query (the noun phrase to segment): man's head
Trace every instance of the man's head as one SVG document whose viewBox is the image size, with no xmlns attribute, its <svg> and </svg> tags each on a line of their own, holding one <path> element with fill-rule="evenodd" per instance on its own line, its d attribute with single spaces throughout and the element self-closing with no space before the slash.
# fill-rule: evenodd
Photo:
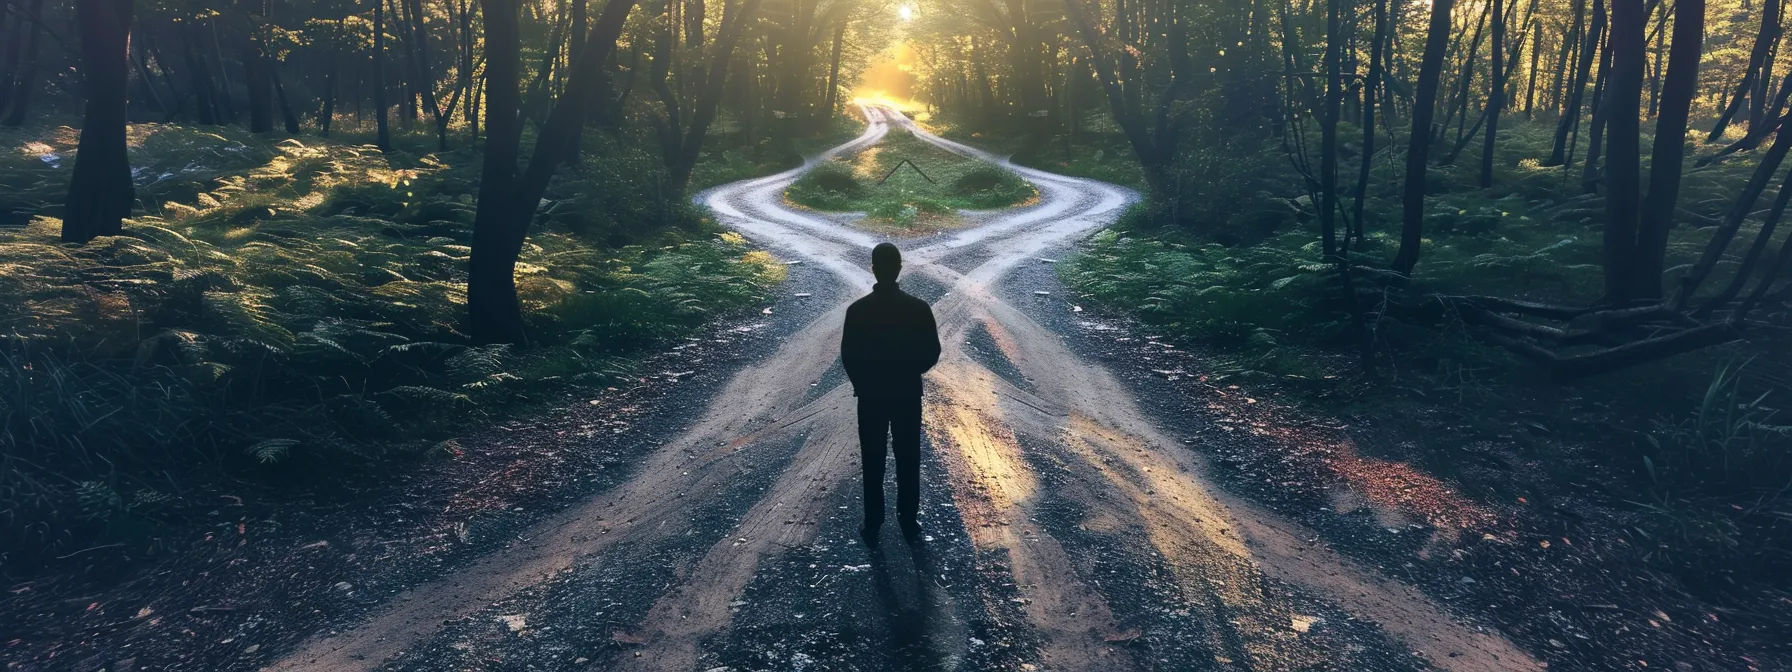
<svg viewBox="0 0 1792 672">
<path fill-rule="evenodd" d="M 891 243 L 885 242 L 875 246 L 872 251 L 872 270 L 877 282 L 895 282 L 900 273 L 901 269 L 901 254 L 897 247 Z"/>
</svg>

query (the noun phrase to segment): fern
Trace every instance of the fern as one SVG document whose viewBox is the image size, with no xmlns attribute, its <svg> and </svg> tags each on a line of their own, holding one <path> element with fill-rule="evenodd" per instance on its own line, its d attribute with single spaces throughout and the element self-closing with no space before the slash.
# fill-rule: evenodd
<svg viewBox="0 0 1792 672">
<path fill-rule="evenodd" d="M 289 455 L 290 449 L 298 444 L 298 440 L 280 438 L 260 440 L 246 448 L 244 452 L 263 464 L 272 464 L 283 460 Z"/>
</svg>

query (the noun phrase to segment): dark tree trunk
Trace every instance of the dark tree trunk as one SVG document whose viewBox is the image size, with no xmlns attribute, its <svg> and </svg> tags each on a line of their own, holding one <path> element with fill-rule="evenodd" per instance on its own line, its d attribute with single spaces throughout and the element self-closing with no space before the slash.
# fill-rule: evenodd
<svg viewBox="0 0 1792 672">
<path fill-rule="evenodd" d="M 469 333 L 477 343 L 523 343 L 526 339 L 513 272 L 534 210 L 521 208 L 516 194 L 517 170 L 522 128 L 519 114 L 521 106 L 520 85 L 521 61 L 518 0 L 481 0 L 484 14 L 486 101 L 486 138 L 469 265 L 468 291 Z"/>
<path fill-rule="evenodd" d="M 1613 0 L 1611 10 L 1610 69 L 1605 96 L 1598 113 L 1604 117 L 1609 155 L 1606 170 L 1606 220 L 1604 234 L 1605 301 L 1614 304 L 1626 303 L 1642 294 L 1636 284 L 1639 251 L 1637 245 L 1641 213 L 1640 120 L 1641 89 L 1646 63 L 1645 35 L 1647 20 L 1643 0 Z"/>
<path fill-rule="evenodd" d="M 1161 199 L 1169 195 L 1167 172 L 1170 157 L 1153 140 L 1138 109 L 1130 103 L 1120 77 L 1116 75 L 1104 45 L 1104 38 L 1084 8 L 1082 0 L 1067 0 L 1065 6 L 1090 53 L 1092 66 L 1108 99 L 1111 114 L 1127 138 L 1143 170 L 1149 192 L 1153 198 Z"/>
<path fill-rule="evenodd" d="M 843 18 L 836 27 L 831 49 L 829 71 L 827 82 L 828 89 L 826 93 L 823 113 L 831 120 L 838 111 L 840 84 L 839 79 L 845 33 L 847 26 L 846 22 Z"/>
<path fill-rule="evenodd" d="M 26 39 L 24 35 L 27 23 L 24 17 L 14 18 L 10 12 L 0 11 L 0 117 L 4 116 L 8 108 L 8 103 L 13 93 L 13 81 L 18 68 L 21 48 Z M 0 3 L 0 8 L 7 6 Z"/>
<path fill-rule="evenodd" d="M 269 58 L 267 64 L 274 89 L 275 97 L 279 105 L 285 129 L 289 135 L 298 135 L 301 131 L 299 119 L 290 104 L 279 76 L 276 62 Z"/>
<path fill-rule="evenodd" d="M 1685 139 L 1691 103 L 1696 94 L 1698 71 L 1702 52 L 1705 0 L 1676 0 L 1672 48 L 1667 65 L 1654 140 L 1648 190 L 1642 209 L 1634 269 L 1633 298 L 1658 299 L 1662 297 L 1662 279 L 1669 233 L 1677 206 L 1685 149 Z"/>
<path fill-rule="evenodd" d="M 329 137 L 335 113 L 338 71 L 338 47 L 333 46 L 328 58 L 327 70 L 323 92 L 322 107 L 318 116 L 318 124 L 322 137 Z"/>
<path fill-rule="evenodd" d="M 76 20 L 81 42 L 81 66 L 87 97 L 76 161 L 66 200 L 61 236 L 64 242 L 84 243 L 98 236 L 115 235 L 121 231 L 122 219 L 128 216 L 135 200 L 126 142 L 129 32 L 132 19 L 132 0 L 76 0 Z"/>
<path fill-rule="evenodd" d="M 681 193 L 688 185 L 700 155 L 702 145 L 719 110 L 725 90 L 729 68 L 736 47 L 762 0 L 745 0 L 739 6 L 729 3 L 724 5 L 722 24 L 716 36 L 713 55 L 704 73 L 708 80 L 702 83 L 692 110 L 690 127 L 683 132 L 683 138 L 669 168 L 669 187 L 676 193 Z"/>
<path fill-rule="evenodd" d="M 209 76 L 204 67 L 200 56 L 192 40 L 188 39 L 184 44 L 183 50 L 193 83 L 198 122 L 203 125 L 214 125 L 222 123 L 214 97 Z"/>
<path fill-rule="evenodd" d="M 1533 23 L 1533 34 L 1531 39 L 1528 80 L 1525 99 L 1525 115 L 1527 121 L 1534 119 L 1539 60 L 1540 53 L 1543 45 L 1543 26 L 1541 20 Z"/>
<path fill-rule="evenodd" d="M 1321 152 L 1319 218 L 1321 230 L 1322 250 L 1325 259 L 1330 260 L 1337 258 L 1336 222 L 1337 206 L 1337 131 L 1343 94 L 1342 61 L 1343 45 L 1341 0 L 1329 0 L 1327 12 L 1326 88 L 1321 116 Z"/>
<path fill-rule="evenodd" d="M 527 343 L 514 277 L 515 266 L 537 206 L 554 172 L 574 153 L 572 143 L 598 93 L 603 64 L 614 47 L 634 0 L 609 0 L 569 76 L 565 93 L 549 113 L 527 167 L 519 173 L 521 124 L 519 7 L 516 0 L 480 0 L 485 11 L 486 68 L 489 97 L 485 104 L 487 135 L 469 265 L 468 292 L 468 331 L 476 343 Z"/>
<path fill-rule="evenodd" d="M 1426 43 L 1415 88 L 1412 122 L 1402 200 L 1403 210 L 1401 243 L 1391 266 L 1401 275 L 1410 275 L 1418 260 L 1422 240 L 1428 155 L 1440 76 L 1451 31 L 1450 16 L 1454 0 L 1433 0 Z"/>
<path fill-rule="evenodd" d="M 1506 19 L 1503 9 L 1505 4 L 1504 0 L 1492 0 L 1491 5 L 1491 24 L 1489 97 L 1487 103 L 1485 136 L 1481 160 L 1480 185 L 1484 189 L 1492 186 L 1495 157 L 1496 134 L 1501 113 L 1506 103 L 1506 79 L 1504 50 L 1506 46 Z"/>
<path fill-rule="evenodd" d="M 1652 57 L 1653 65 L 1650 71 L 1648 117 L 1656 117 L 1659 113 L 1662 82 L 1666 65 L 1666 25 L 1669 14 L 1668 9 L 1664 5 L 1659 13 L 1653 33 L 1655 43 Z"/>
<path fill-rule="evenodd" d="M 1568 32 L 1562 36 L 1559 55 L 1552 76 L 1550 104 L 1557 114 L 1559 123 L 1560 117 L 1565 116 L 1565 102 L 1564 85 L 1572 81 L 1568 75 L 1571 63 L 1578 63 L 1577 48 L 1581 43 L 1586 21 L 1586 0 L 1573 0 L 1572 25 Z"/>
<path fill-rule="evenodd" d="M 1584 191 L 1589 194 L 1597 193 L 1600 174 L 1599 168 L 1608 117 L 1605 103 L 1609 101 L 1606 94 L 1613 57 L 1609 40 L 1603 55 L 1600 71 L 1594 90 L 1596 104 L 1593 106 L 1588 147 L 1583 168 L 1582 186 Z"/>
<path fill-rule="evenodd" d="M 1753 206 L 1792 147 L 1792 132 L 1781 130 L 1776 136 L 1774 142 L 1765 153 L 1741 191 L 1714 232 L 1699 260 L 1681 277 L 1672 303 L 1676 309 L 1684 308 L 1698 288 L 1726 255 L 1730 242 L 1753 210 Z"/>
<path fill-rule="evenodd" d="M 448 108 L 442 107 L 435 93 L 435 80 L 430 60 L 427 28 L 421 0 L 404 0 L 414 33 L 410 41 L 414 56 L 412 60 L 416 83 L 414 87 L 421 95 L 423 110 L 429 114 L 437 132 L 439 150 L 448 149 L 447 134 L 452 105 Z M 574 0 L 575 7 L 582 8 L 585 0 Z M 575 39 L 575 43 L 583 38 L 581 34 Z"/>
<path fill-rule="evenodd" d="M 372 55 L 373 63 L 373 98 L 376 120 L 376 146 L 382 151 L 389 151 L 391 146 L 389 133 L 388 108 L 386 96 L 386 80 L 384 74 L 384 15 L 383 10 L 384 0 L 373 0 L 374 10 Z M 490 65 L 488 56 L 488 70 Z"/>
<path fill-rule="evenodd" d="M 217 26 L 217 16 L 208 20 L 211 54 L 218 73 L 217 87 L 214 99 L 218 107 L 218 116 L 220 124 L 237 122 L 236 109 L 231 98 L 232 88 L 225 63 Z"/>
<path fill-rule="evenodd" d="M 1365 235 L 1363 219 L 1365 203 L 1368 197 L 1369 182 L 1373 167 L 1376 136 L 1376 101 L 1383 75 L 1382 69 L 1384 48 L 1388 38 L 1388 0 L 1376 0 L 1374 11 L 1374 32 L 1370 60 L 1361 108 L 1362 147 L 1352 222 L 1352 236 L 1360 241 Z"/>
<path fill-rule="evenodd" d="M 30 103 L 37 86 L 37 72 L 39 45 L 44 28 L 40 25 L 33 28 L 21 28 L 28 35 L 24 48 L 23 62 L 16 70 L 10 83 L 11 93 L 8 97 L 9 108 L 5 110 L 5 117 L 0 120 L 0 126 L 15 127 L 21 126 L 26 118 Z M 33 0 L 31 15 L 41 17 L 43 0 Z M 0 82 L 0 86 L 5 86 L 7 82 Z"/>
<path fill-rule="evenodd" d="M 1452 122 L 1458 122 L 1458 136 L 1456 140 L 1459 144 L 1462 139 L 1461 128 L 1466 122 L 1466 112 L 1474 74 L 1475 56 L 1483 39 L 1487 22 L 1488 12 L 1484 10 L 1465 53 L 1462 74 L 1457 82 L 1458 92 L 1446 111 L 1446 116 L 1438 131 L 1437 140 L 1442 141 Z M 1488 3 L 1490 7 L 1498 3 Z"/>
<path fill-rule="evenodd" d="M 1551 154 L 1541 165 L 1550 166 L 1563 165 L 1566 161 L 1566 152 L 1569 135 L 1579 123 L 1584 93 L 1590 77 L 1594 59 L 1599 57 L 1601 40 L 1606 21 L 1606 12 L 1603 0 L 1593 0 L 1593 16 L 1580 45 L 1575 72 L 1568 85 L 1567 102 L 1563 109 L 1558 123 Z"/>
<path fill-rule="evenodd" d="M 273 92 L 270 62 L 259 44 L 260 40 L 256 40 L 244 49 L 243 56 L 251 132 L 259 134 L 271 133 L 273 129 Z"/>
<path fill-rule="evenodd" d="M 1740 110 L 1744 102 L 1756 88 L 1756 82 L 1763 77 L 1763 70 L 1781 34 L 1780 18 L 1781 0 L 1763 0 L 1762 20 L 1742 79 L 1735 88 L 1734 92 L 1707 137 L 1707 142 L 1714 142 L 1723 135 L 1728 126 Z"/>
</svg>

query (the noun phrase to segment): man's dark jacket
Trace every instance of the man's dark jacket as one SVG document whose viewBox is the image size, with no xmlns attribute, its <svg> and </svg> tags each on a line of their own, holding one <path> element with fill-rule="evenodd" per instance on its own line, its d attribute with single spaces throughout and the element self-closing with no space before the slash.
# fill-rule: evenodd
<svg viewBox="0 0 1792 672">
<path fill-rule="evenodd" d="M 877 398 L 916 398 L 922 394 L 921 376 L 938 362 L 940 346 L 934 317 L 927 303 L 900 290 L 895 282 L 880 282 L 875 285 L 872 293 L 854 302 L 847 310 L 841 347 L 842 363 L 854 387 L 855 396 Z"/>
</svg>

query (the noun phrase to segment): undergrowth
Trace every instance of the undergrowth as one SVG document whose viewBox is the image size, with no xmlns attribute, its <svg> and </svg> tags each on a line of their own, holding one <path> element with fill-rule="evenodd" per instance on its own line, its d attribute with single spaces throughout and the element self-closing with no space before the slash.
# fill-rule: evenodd
<svg viewBox="0 0 1792 672">
<path fill-rule="evenodd" d="M 517 281 L 533 343 L 528 348 L 471 345 L 460 331 L 477 159 L 472 152 L 412 155 L 311 139 L 273 142 L 236 132 L 147 124 L 132 126 L 132 154 L 142 203 L 121 234 L 78 247 L 59 244 L 54 216 L 38 216 L 21 228 L 0 229 L 0 533 L 0 573 L 30 573 L 78 549 L 107 541 L 139 547 L 159 522 L 178 516 L 209 483 L 245 478 L 268 487 L 301 487 L 406 459 L 451 452 L 454 433 L 502 411 L 581 387 L 608 385 L 627 375 L 642 348 L 690 333 L 715 315 L 739 312 L 761 301 L 785 268 L 732 233 L 718 234 L 682 196 L 656 193 L 654 158 L 598 146 L 587 164 L 559 179 L 517 265 Z M 0 184 L 20 186 L 6 196 L 18 207 L 36 209 L 60 199 L 77 134 L 62 128 L 8 131 L 0 139 Z"/>
<path fill-rule="evenodd" d="M 1011 172 L 985 162 L 955 154 L 926 143 L 904 129 L 892 129 L 879 144 L 846 158 L 826 160 L 802 176 L 785 191 L 789 201 L 813 209 L 840 212 L 865 212 L 871 222 L 906 227 L 954 216 L 959 209 L 986 210 L 1014 206 L 1037 196 L 1033 187 Z"/>
<path fill-rule="evenodd" d="M 1253 375 L 1297 382 L 1321 374 L 1319 352 L 1353 352 L 1357 338 L 1337 271 L 1321 262 L 1315 210 L 1302 178 L 1279 147 L 1269 147 L 1236 162 L 1259 179 L 1229 187 L 1223 179 L 1180 192 L 1182 216 L 1166 217 L 1166 205 L 1135 208 L 1060 269 L 1065 281 L 1095 306 L 1129 314 L 1165 334 L 1210 346 L 1219 375 Z M 1548 153 L 1552 125 L 1538 122 L 1503 129 L 1493 189 L 1477 187 L 1479 158 L 1469 151 L 1452 164 L 1430 168 L 1422 258 L 1403 296 L 1359 294 L 1386 387 L 1454 398 L 1465 404 L 1522 407 L 1537 378 L 1522 361 L 1476 340 L 1456 318 L 1422 298 L 1436 294 L 1484 294 L 1559 303 L 1591 303 L 1601 293 L 1601 202 L 1583 193 L 1580 168 L 1542 167 L 1536 159 Z M 1612 409 L 1629 416 L 1664 418 L 1641 453 L 1620 438 L 1608 457 L 1650 488 L 1647 498 L 1630 493 L 1640 516 L 1635 531 L 1650 560 L 1697 580 L 1750 568 L 1785 577 L 1792 549 L 1792 437 L 1771 409 L 1783 406 L 1789 366 L 1775 336 L 1761 331 L 1752 342 L 1714 348 L 1579 383 L 1585 395 L 1620 401 Z M 1689 170 L 1682 187 L 1680 215 L 1668 247 L 1668 280 L 1701 255 L 1710 234 L 1707 225 L 1721 217 L 1759 159 L 1748 153 L 1707 168 Z M 1388 264 L 1398 246 L 1403 147 L 1378 150 L 1369 180 L 1362 238 L 1349 248 L 1361 290 Z M 1222 147 L 1184 153 L 1176 174 L 1211 174 L 1215 154 L 1238 149 Z M 1354 189 L 1357 144 L 1344 143 L 1341 184 Z M 1744 225 L 1731 247 L 1735 256 L 1759 228 L 1759 215 Z M 1783 307 L 1765 308 L 1761 320 L 1782 325 L 1789 319 Z M 1722 287 L 1736 266 L 1725 262 L 1710 283 Z M 1723 367 L 1745 352 L 1755 356 L 1748 367 Z M 1771 188 L 1756 205 L 1762 209 L 1774 196 Z M 1339 137 L 1360 137 L 1346 127 Z M 1343 197 L 1347 211 L 1357 197 Z"/>
</svg>

